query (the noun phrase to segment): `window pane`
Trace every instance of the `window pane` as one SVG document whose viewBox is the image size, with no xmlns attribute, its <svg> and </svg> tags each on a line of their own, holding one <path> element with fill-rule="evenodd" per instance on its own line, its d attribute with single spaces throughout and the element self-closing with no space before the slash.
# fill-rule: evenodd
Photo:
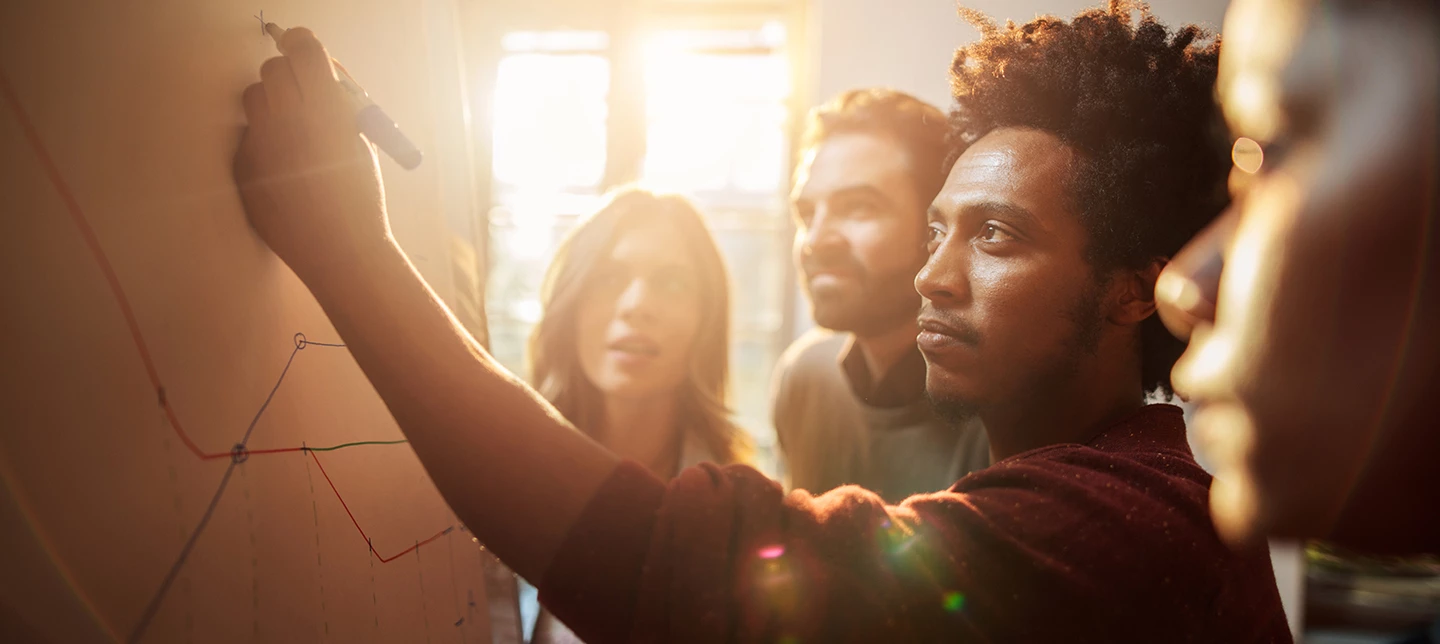
<svg viewBox="0 0 1440 644">
<path fill-rule="evenodd" d="M 788 240 L 783 237 L 784 232 L 776 226 L 735 225 L 716 221 L 715 214 L 707 214 L 731 276 L 732 292 L 732 319 L 735 332 L 755 335 L 774 334 L 780 331 L 782 322 L 781 307 L 788 287 L 787 278 L 790 255 Z"/>
<path fill-rule="evenodd" d="M 757 29 L 682 29 L 666 30 L 658 33 L 650 40 L 654 44 L 663 49 L 716 50 L 775 49 L 785 45 L 785 27 L 780 21 L 769 21 Z"/>
<path fill-rule="evenodd" d="M 493 166 L 495 178 L 498 184 L 541 190 L 596 186 L 605 170 L 607 97 L 609 86 L 609 62 L 605 57 L 591 54 L 548 54 L 525 53 L 507 55 L 500 61 L 495 89 Z"/>
<path fill-rule="evenodd" d="M 601 195 L 515 195 L 510 205 L 491 209 L 490 244 L 493 260 L 487 279 L 486 307 L 491 337 L 492 354 L 506 368 L 519 375 L 526 376 L 525 361 L 526 342 L 541 313 L 540 290 L 544 274 L 561 240 L 580 217 L 599 209 L 603 199 Z"/>
<path fill-rule="evenodd" d="M 599 207 L 599 190 L 605 167 L 610 66 L 603 53 L 609 42 L 605 32 L 558 31 L 508 33 L 501 44 L 509 52 L 499 63 L 494 94 L 493 153 L 493 207 L 490 213 L 492 264 L 487 279 L 486 304 L 494 357 L 510 370 L 523 376 L 527 339 L 540 314 L 539 292 L 544 273 L 558 244 L 575 220 Z"/>
<path fill-rule="evenodd" d="M 772 373 L 784 341 L 780 334 L 789 272 L 789 244 L 779 224 L 773 221 L 762 224 L 753 217 L 737 217 L 714 211 L 707 213 L 731 276 L 731 312 L 732 328 L 731 351 L 731 404 L 738 417 L 737 421 L 757 438 L 761 466 L 773 466 L 774 437 L 771 422 L 770 386 Z"/>
<path fill-rule="evenodd" d="M 492 338 L 492 353 L 505 367 L 522 376 L 526 374 L 524 368 L 525 346 L 530 332 L 540 315 L 539 291 L 544 272 L 569 221 L 553 219 L 550 226 L 491 226 L 491 243 L 496 252 L 487 282 L 487 312 Z"/>
<path fill-rule="evenodd" d="M 502 48 L 508 52 L 602 52 L 609 47 L 609 35 L 605 32 L 593 31 L 523 31 L 507 33 L 502 39 Z"/>
<path fill-rule="evenodd" d="M 784 31 L 782 24 L 770 23 L 760 30 L 668 31 L 656 33 L 646 51 L 645 72 L 647 131 L 643 177 L 645 185 L 692 195 L 710 222 L 732 275 L 732 401 L 739 423 L 756 436 L 762 468 L 773 466 L 774 443 L 769 400 L 771 374 L 786 339 L 782 337 L 790 258 L 783 196 L 788 182 L 787 101 L 790 91 L 790 64 L 783 51 Z"/>
<path fill-rule="evenodd" d="M 698 193 L 706 192 L 777 193 L 783 188 L 787 150 L 784 127 L 786 118 L 785 101 L 790 92 L 789 65 L 782 53 L 747 48 L 735 53 L 699 48 L 709 41 L 693 32 L 662 32 L 656 36 L 646 55 L 647 152 L 644 167 L 645 182 L 661 189 Z"/>
</svg>

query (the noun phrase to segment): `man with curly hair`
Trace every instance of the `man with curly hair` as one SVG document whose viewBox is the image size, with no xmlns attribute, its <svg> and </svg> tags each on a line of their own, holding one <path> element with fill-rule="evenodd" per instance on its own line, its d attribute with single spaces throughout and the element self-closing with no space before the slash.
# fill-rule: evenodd
<svg viewBox="0 0 1440 644">
<path fill-rule="evenodd" d="M 983 40 L 955 57 L 956 162 L 930 212 L 930 258 L 915 283 L 925 300 L 920 343 L 928 363 L 927 389 L 948 414 L 982 418 L 1000 462 L 964 478 L 947 491 L 915 496 L 894 507 L 860 487 L 788 495 L 750 467 L 701 465 L 664 484 L 637 463 L 621 461 L 567 426 L 539 397 L 497 366 L 431 294 L 390 238 L 373 153 L 359 141 L 319 40 L 303 29 L 291 29 L 244 100 L 251 125 L 237 155 L 237 177 L 252 225 L 315 294 L 459 518 L 501 559 L 541 588 L 542 601 L 586 641 L 777 642 L 1009 641 L 1013 642 L 1289 642 L 1290 636 L 1264 550 L 1231 551 L 1217 537 L 1205 504 L 1210 481 L 1188 453 L 1179 409 L 1143 404 L 1148 391 L 1161 391 L 1178 343 L 1155 334 L 1152 291 L 1163 261 L 1224 204 L 1225 145 L 1213 139 L 1216 48 L 1191 27 L 1172 33 L 1144 12 L 1134 24 L 1131 6 L 1114 2 L 1066 22 L 1046 17 L 1020 27 L 985 25 Z"/>
</svg>

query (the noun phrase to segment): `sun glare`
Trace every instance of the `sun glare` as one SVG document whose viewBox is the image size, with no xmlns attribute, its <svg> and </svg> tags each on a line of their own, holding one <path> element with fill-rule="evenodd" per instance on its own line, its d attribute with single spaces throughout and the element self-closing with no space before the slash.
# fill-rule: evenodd
<svg viewBox="0 0 1440 644">
<path fill-rule="evenodd" d="M 495 123 L 494 140 L 495 178 L 502 183 L 534 190 L 549 190 L 597 184 L 604 170 L 609 62 L 604 56 L 589 54 L 526 53 L 509 55 L 501 61 L 496 82 L 494 112 Z"/>
<path fill-rule="evenodd" d="M 736 190 L 743 192 L 768 192 L 777 190 L 784 177 L 786 100 L 791 92 L 788 62 L 778 50 L 766 50 L 760 43 L 777 38 L 773 28 L 768 32 L 661 32 L 652 37 L 645 50 L 645 72 L 647 128 L 644 176 L 646 184 L 662 190 L 693 192 Z M 718 39 L 729 46 L 727 52 L 715 44 Z"/>
</svg>

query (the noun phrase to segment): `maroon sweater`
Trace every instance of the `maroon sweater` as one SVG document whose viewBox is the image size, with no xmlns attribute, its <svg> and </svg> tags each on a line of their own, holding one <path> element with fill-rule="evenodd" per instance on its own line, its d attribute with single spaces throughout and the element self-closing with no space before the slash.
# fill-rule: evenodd
<svg viewBox="0 0 1440 644">
<path fill-rule="evenodd" d="M 1197 466 L 1188 448 L 1180 409 L 1165 404 L 1146 407 L 1086 444 L 1053 445 L 1008 458 L 960 480 L 949 491 L 912 497 L 891 507 L 874 494 L 851 485 L 816 497 L 800 490 L 787 495 L 775 483 L 749 467 L 704 465 L 687 470 L 667 486 L 634 463 L 622 464 L 598 492 L 556 556 L 540 588 L 543 603 L 588 642 L 804 642 L 981 641 L 1014 642 L 1291 642 L 1269 561 L 1264 550 L 1237 554 L 1218 541 L 1207 512 L 1209 476 Z"/>
</svg>

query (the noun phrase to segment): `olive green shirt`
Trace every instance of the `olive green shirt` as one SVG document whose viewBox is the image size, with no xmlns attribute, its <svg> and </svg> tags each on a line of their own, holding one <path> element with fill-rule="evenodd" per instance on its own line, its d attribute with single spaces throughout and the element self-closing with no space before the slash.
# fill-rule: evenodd
<svg viewBox="0 0 1440 644">
<path fill-rule="evenodd" d="M 936 415 L 924 391 L 926 362 L 916 347 L 878 380 L 870 373 L 851 335 L 816 329 L 796 341 L 781 358 L 774 381 L 773 418 L 784 459 L 787 486 L 819 494 L 844 484 L 855 484 L 877 493 L 892 504 L 914 494 L 945 490 L 968 473 L 990 465 L 988 440 L 980 423 L 974 418 L 955 427 Z"/>
</svg>

